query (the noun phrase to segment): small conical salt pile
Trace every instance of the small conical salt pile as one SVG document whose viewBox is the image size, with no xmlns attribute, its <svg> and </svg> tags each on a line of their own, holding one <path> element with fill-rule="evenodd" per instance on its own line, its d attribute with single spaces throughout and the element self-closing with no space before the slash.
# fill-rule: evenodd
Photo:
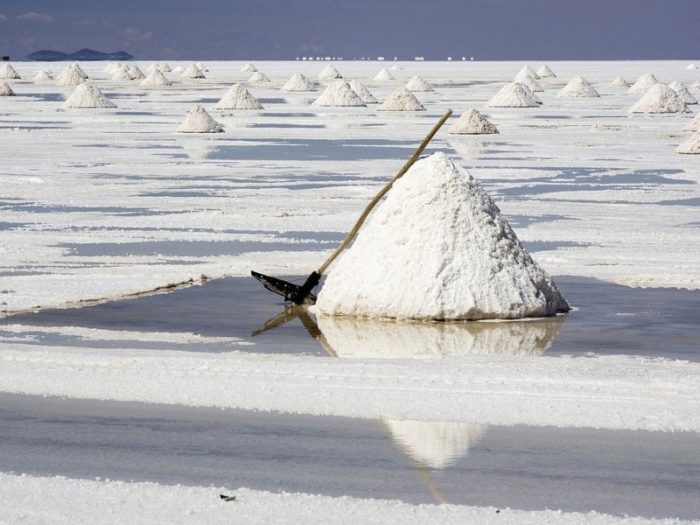
<svg viewBox="0 0 700 525">
<path fill-rule="evenodd" d="M 172 71 L 171 67 L 167 62 L 163 62 L 163 63 L 158 64 L 157 69 L 158 69 L 163 73 L 168 73 Z"/>
<path fill-rule="evenodd" d="M 510 107 L 514 108 L 523 107 L 538 107 L 541 102 L 527 87 L 517 82 L 513 82 L 502 87 L 500 91 L 485 104 L 490 107 Z"/>
<path fill-rule="evenodd" d="M 209 70 L 203 63 L 199 62 L 195 64 L 197 68 L 201 71 L 205 73 L 209 72 Z"/>
<path fill-rule="evenodd" d="M 128 71 L 132 79 L 136 80 L 140 80 L 145 78 L 145 76 L 141 69 L 136 65 L 135 64 L 130 67 L 129 67 Z"/>
<path fill-rule="evenodd" d="M 565 87 L 561 89 L 557 95 L 557 97 L 564 98 L 583 98 L 598 97 L 600 96 L 596 89 L 584 78 L 580 76 L 575 76 L 569 81 Z"/>
<path fill-rule="evenodd" d="M 318 106 L 365 106 L 363 100 L 353 91 L 348 82 L 341 80 L 336 80 L 328 85 L 321 95 L 314 101 L 313 105 Z"/>
<path fill-rule="evenodd" d="M 700 154 L 700 132 L 693 135 L 686 141 L 679 145 L 675 152 L 685 154 Z"/>
<path fill-rule="evenodd" d="M 111 100 L 107 99 L 99 89 L 90 82 L 86 81 L 78 85 L 72 95 L 62 104 L 61 108 L 113 108 L 117 106 Z"/>
<path fill-rule="evenodd" d="M 688 131 L 700 131 L 700 113 L 698 113 L 693 119 L 684 126 L 683 130 Z"/>
<path fill-rule="evenodd" d="M 610 82 L 609 86 L 614 87 L 616 87 L 625 88 L 630 86 L 629 82 L 624 79 L 623 77 L 618 75 Z"/>
<path fill-rule="evenodd" d="M 532 92 L 543 92 L 544 90 L 533 76 L 523 69 L 518 73 L 514 79 L 514 81 L 524 85 Z"/>
<path fill-rule="evenodd" d="M 427 82 L 420 76 L 413 76 L 407 83 L 405 86 L 409 91 L 416 92 L 430 92 L 434 91 L 431 85 Z"/>
<path fill-rule="evenodd" d="M 15 96 L 15 93 L 7 82 L 3 81 L 4 82 L 0 82 L 0 96 Z"/>
<path fill-rule="evenodd" d="M 153 68 L 146 77 L 146 78 L 141 81 L 139 85 L 143 87 L 148 87 L 169 86 L 172 84 L 162 72 L 157 68 Z"/>
<path fill-rule="evenodd" d="M 694 105 L 699 103 L 682 82 L 675 81 L 668 85 L 670 88 L 674 90 L 685 104 L 690 105 Z"/>
<path fill-rule="evenodd" d="M 258 110 L 263 109 L 262 105 L 255 99 L 245 87 L 237 83 L 231 86 L 227 92 L 214 107 L 219 109 Z"/>
<path fill-rule="evenodd" d="M 373 80 L 378 81 L 391 81 L 395 80 L 395 78 L 386 68 L 382 68 L 373 78 Z"/>
<path fill-rule="evenodd" d="M 259 71 L 258 71 L 254 73 L 253 74 L 248 80 L 249 83 L 270 83 L 271 81 L 265 74 Z"/>
<path fill-rule="evenodd" d="M 204 79 L 205 77 L 204 73 L 194 64 L 190 64 L 183 72 L 181 75 L 181 78 L 186 79 Z"/>
<path fill-rule="evenodd" d="M 172 73 L 179 74 L 181 74 L 185 69 L 181 66 L 179 65 L 173 68 L 172 69 Z"/>
<path fill-rule="evenodd" d="M 548 65 L 544 64 L 537 70 L 536 74 L 541 78 L 556 78 L 556 74 L 550 69 Z"/>
<path fill-rule="evenodd" d="M 21 79 L 21 77 L 16 71 L 10 63 L 6 63 L 1 65 L 0 66 L 0 79 L 5 80 L 12 80 Z"/>
<path fill-rule="evenodd" d="M 109 61 L 103 69 L 104 72 L 111 74 L 114 72 L 116 66 L 121 65 L 120 63 L 116 63 Z"/>
<path fill-rule="evenodd" d="M 358 80 L 353 80 L 349 82 L 351 88 L 362 100 L 366 104 L 377 104 L 378 101 L 365 85 Z"/>
<path fill-rule="evenodd" d="M 319 74 L 318 78 L 321 80 L 328 80 L 339 79 L 343 78 L 339 71 L 332 65 L 328 63 L 324 68 Z"/>
<path fill-rule="evenodd" d="M 34 82 L 44 82 L 52 80 L 54 80 L 54 78 L 52 74 L 49 70 L 45 69 L 44 69 L 37 72 L 33 79 Z"/>
<path fill-rule="evenodd" d="M 292 76 L 281 88 L 284 91 L 293 92 L 314 91 L 314 85 L 308 78 L 301 74 L 297 73 Z"/>
<path fill-rule="evenodd" d="M 392 92 L 389 96 L 378 108 L 379 111 L 423 111 L 426 109 L 420 102 L 412 92 L 403 87 L 401 87 Z"/>
<path fill-rule="evenodd" d="M 549 316 L 568 311 L 570 307 L 548 275 L 525 250 L 491 198 L 473 177 L 458 167 L 443 153 L 437 153 L 415 163 L 406 174 L 395 183 L 384 201 L 376 208 L 350 248 L 333 265 L 318 296 L 317 307 L 318 315 L 343 315 L 361 317 L 427 320 L 512 319 Z"/>
<path fill-rule="evenodd" d="M 637 103 L 632 106 L 629 113 L 684 113 L 689 111 L 684 103 L 674 90 L 663 84 L 658 83 L 651 86 L 644 94 Z"/>
<path fill-rule="evenodd" d="M 79 66 L 72 64 L 63 69 L 58 75 L 56 80 L 57 85 L 62 86 L 75 86 L 80 84 L 85 81 L 86 77 L 79 67 Z"/>
<path fill-rule="evenodd" d="M 191 109 L 183 122 L 176 131 L 180 133 L 210 133 L 223 132 L 223 126 L 213 119 L 202 106 L 198 105 Z"/>
<path fill-rule="evenodd" d="M 258 70 L 257 69 L 251 62 L 247 62 L 240 70 L 242 72 L 255 72 Z"/>
<path fill-rule="evenodd" d="M 113 81 L 124 81 L 133 80 L 130 74 L 127 66 L 122 65 L 113 71 L 112 78 Z"/>
<path fill-rule="evenodd" d="M 653 85 L 659 82 L 653 74 L 648 73 L 643 75 L 639 77 L 635 83 L 629 88 L 629 93 L 644 93 Z"/>
<path fill-rule="evenodd" d="M 86 72 L 82 69 L 78 63 L 73 63 L 68 66 L 74 69 L 84 80 L 87 80 L 89 77 Z"/>
<path fill-rule="evenodd" d="M 450 128 L 449 133 L 454 134 L 495 134 L 499 133 L 497 127 L 489 121 L 480 113 L 476 109 L 471 109 L 464 112 L 455 124 Z"/>
<path fill-rule="evenodd" d="M 535 71 L 535 70 L 528 65 L 524 66 L 523 66 L 516 76 L 516 77 L 521 76 L 527 76 L 535 80 L 539 80 L 539 76 Z"/>
</svg>

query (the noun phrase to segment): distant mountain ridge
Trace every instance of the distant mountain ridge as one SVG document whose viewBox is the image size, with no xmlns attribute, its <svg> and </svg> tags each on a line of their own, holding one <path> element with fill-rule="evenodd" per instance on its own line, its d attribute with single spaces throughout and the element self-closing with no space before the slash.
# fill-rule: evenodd
<svg viewBox="0 0 700 525">
<path fill-rule="evenodd" d="M 35 61 L 91 61 L 114 60 L 126 61 L 132 59 L 132 55 L 124 51 L 119 51 L 111 53 L 106 53 L 86 48 L 70 53 L 65 53 L 53 50 L 39 50 L 27 55 L 27 59 Z"/>
</svg>

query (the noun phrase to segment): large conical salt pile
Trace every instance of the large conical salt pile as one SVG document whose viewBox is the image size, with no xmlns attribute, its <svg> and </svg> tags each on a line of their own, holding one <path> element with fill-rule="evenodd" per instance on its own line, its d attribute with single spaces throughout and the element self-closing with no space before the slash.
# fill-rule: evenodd
<svg viewBox="0 0 700 525">
<path fill-rule="evenodd" d="M 245 87 L 237 83 L 232 85 L 226 93 L 214 107 L 218 109 L 259 110 L 264 108 L 250 93 Z"/>
<path fill-rule="evenodd" d="M 618 75 L 610 82 L 609 86 L 614 87 L 618 87 L 625 88 L 630 86 L 629 82 L 624 79 L 623 77 Z"/>
<path fill-rule="evenodd" d="M 319 74 L 318 78 L 321 80 L 328 80 L 339 79 L 343 78 L 339 71 L 332 65 L 328 63 L 324 68 Z"/>
<path fill-rule="evenodd" d="M 3 81 L 4 82 L 0 82 L 0 96 L 15 96 L 15 93 L 7 82 Z"/>
<path fill-rule="evenodd" d="M 328 85 L 321 95 L 314 101 L 313 105 L 318 106 L 365 106 L 365 104 L 359 96 L 353 91 L 348 82 L 341 80 L 336 80 Z"/>
<path fill-rule="evenodd" d="M 634 84 L 629 88 L 629 92 L 634 93 L 644 93 L 653 85 L 659 82 L 653 74 L 648 73 L 640 76 Z"/>
<path fill-rule="evenodd" d="M 485 104 L 490 107 L 538 107 L 541 102 L 527 87 L 517 82 L 513 82 L 502 87 L 500 91 Z"/>
<path fill-rule="evenodd" d="M 698 113 L 693 119 L 684 126 L 683 130 L 688 131 L 700 131 L 700 113 Z"/>
<path fill-rule="evenodd" d="M 548 65 L 544 64 L 537 70 L 536 74 L 541 78 L 555 78 L 556 74 L 550 69 Z"/>
<path fill-rule="evenodd" d="M 471 109 L 464 112 L 454 125 L 450 128 L 449 133 L 454 134 L 495 134 L 499 133 L 497 127 L 476 110 L 475 109 Z"/>
<path fill-rule="evenodd" d="M 53 74 L 48 70 L 47 69 L 43 69 L 43 70 L 38 71 L 36 75 L 33 77 L 33 81 L 36 82 L 44 82 L 52 80 L 54 80 Z"/>
<path fill-rule="evenodd" d="M 373 80 L 378 81 L 391 81 L 395 80 L 395 78 L 386 68 L 382 68 L 373 78 Z"/>
<path fill-rule="evenodd" d="M 190 64 L 181 74 L 181 78 L 186 79 L 204 79 L 205 77 L 204 73 L 194 64 Z"/>
<path fill-rule="evenodd" d="M 362 317 L 428 320 L 512 319 L 548 316 L 570 310 L 569 306 L 548 275 L 527 253 L 493 201 L 474 178 L 458 167 L 442 152 L 419 161 L 396 183 L 362 229 L 351 247 L 335 262 L 318 296 L 317 310 L 320 315 L 342 315 Z"/>
<path fill-rule="evenodd" d="M 128 66 L 122 65 L 115 69 L 112 75 L 112 81 L 126 81 L 133 80 L 129 71 Z"/>
<path fill-rule="evenodd" d="M 416 92 L 430 92 L 434 91 L 431 85 L 427 82 L 420 76 L 413 76 L 407 83 L 405 86 L 409 91 Z"/>
<path fill-rule="evenodd" d="M 145 78 L 145 76 L 141 69 L 136 65 L 134 64 L 129 67 L 128 71 L 132 79 L 136 80 L 140 80 Z"/>
<path fill-rule="evenodd" d="M 519 83 L 527 87 L 530 91 L 535 92 L 543 92 L 544 90 L 533 76 L 523 69 L 514 77 L 514 81 Z"/>
<path fill-rule="evenodd" d="M 365 85 L 358 80 L 350 80 L 349 84 L 351 88 L 362 100 L 366 104 L 374 104 L 378 103 L 378 101 Z"/>
<path fill-rule="evenodd" d="M 314 85 L 308 78 L 301 74 L 297 73 L 292 76 L 281 88 L 284 91 L 293 92 L 314 91 Z"/>
<path fill-rule="evenodd" d="M 271 81 L 265 74 L 259 71 L 258 71 L 254 73 L 253 74 L 248 80 L 249 83 L 270 83 Z"/>
<path fill-rule="evenodd" d="M 169 86 L 172 84 L 163 73 L 157 68 L 153 68 L 146 77 L 146 78 L 141 81 L 139 85 L 143 87 L 148 87 Z"/>
<path fill-rule="evenodd" d="M 112 101 L 105 97 L 103 93 L 91 82 L 85 81 L 77 86 L 72 95 L 60 106 L 65 109 L 70 108 L 113 108 L 117 106 Z"/>
<path fill-rule="evenodd" d="M 684 113 L 689 111 L 686 105 L 680 98 L 675 91 L 663 84 L 658 83 L 651 86 L 644 94 L 637 103 L 632 106 L 629 113 Z"/>
<path fill-rule="evenodd" d="M 403 87 L 401 87 L 392 92 L 382 104 L 378 108 L 379 111 L 423 111 L 425 108 L 412 92 Z"/>
<path fill-rule="evenodd" d="M 0 80 L 12 80 L 21 79 L 21 77 L 13 67 L 10 63 L 7 63 L 0 65 Z"/>
<path fill-rule="evenodd" d="M 561 89 L 557 95 L 557 97 L 564 98 L 583 98 L 598 97 L 600 96 L 596 89 L 584 78 L 580 76 L 575 76 L 569 81 L 565 87 Z"/>
<path fill-rule="evenodd" d="M 687 140 L 678 146 L 676 150 L 677 153 L 686 154 L 700 154 L 700 132 L 694 134 Z"/>
<path fill-rule="evenodd" d="M 684 103 L 688 105 L 694 105 L 699 103 L 682 82 L 675 81 L 668 85 L 670 88 L 674 90 Z"/>
<path fill-rule="evenodd" d="M 257 71 L 257 68 L 251 62 L 247 62 L 240 70 L 242 72 L 250 72 L 252 73 Z"/>
<path fill-rule="evenodd" d="M 86 76 L 78 66 L 74 64 L 71 64 L 63 69 L 57 77 L 56 81 L 57 85 L 62 86 L 75 86 L 85 82 Z"/>
<path fill-rule="evenodd" d="M 198 105 L 191 109 L 182 124 L 178 127 L 177 132 L 182 133 L 210 133 L 223 132 L 223 126 L 213 119 L 202 106 Z"/>
</svg>

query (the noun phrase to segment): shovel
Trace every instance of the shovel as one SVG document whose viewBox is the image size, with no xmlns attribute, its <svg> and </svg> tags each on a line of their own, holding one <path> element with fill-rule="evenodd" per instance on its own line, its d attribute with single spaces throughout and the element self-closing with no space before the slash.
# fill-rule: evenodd
<svg viewBox="0 0 700 525">
<path fill-rule="evenodd" d="M 251 271 L 251 275 L 263 284 L 266 289 L 283 297 L 287 301 L 298 305 L 315 303 L 316 296 L 311 292 L 318 284 L 322 275 L 343 250 L 351 243 L 371 211 L 381 199 L 391 188 L 396 181 L 403 176 L 416 161 L 437 132 L 452 114 L 452 110 L 448 110 L 431 130 L 414 153 L 393 178 L 380 190 L 366 207 L 346 237 L 336 249 L 316 271 L 312 272 L 303 284 L 299 285 L 253 271 Z"/>
</svg>

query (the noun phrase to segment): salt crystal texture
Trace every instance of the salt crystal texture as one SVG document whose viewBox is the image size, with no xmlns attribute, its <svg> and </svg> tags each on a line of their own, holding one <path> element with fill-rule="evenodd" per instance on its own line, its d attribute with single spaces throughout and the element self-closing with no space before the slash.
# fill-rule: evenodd
<svg viewBox="0 0 700 525">
<path fill-rule="evenodd" d="M 320 73 L 318 77 L 321 80 L 328 80 L 339 79 L 343 78 L 339 71 L 332 65 L 328 64 Z"/>
<path fill-rule="evenodd" d="M 393 187 L 362 229 L 353 244 L 337 261 L 328 276 L 318 297 L 317 310 L 320 315 L 342 315 L 364 317 L 424 320 L 456 320 L 511 319 L 547 316 L 568 311 L 570 307 L 548 275 L 527 253 L 495 204 L 474 178 L 458 167 L 441 152 L 417 162 Z"/>
<path fill-rule="evenodd" d="M 377 104 L 378 101 L 365 85 L 358 80 L 350 80 L 349 84 L 351 88 L 362 100 L 366 104 Z"/>
<path fill-rule="evenodd" d="M 264 108 L 250 93 L 245 87 L 237 83 L 232 85 L 226 93 L 214 107 L 218 109 L 259 110 Z"/>
<path fill-rule="evenodd" d="M 630 108 L 630 113 L 684 113 L 689 111 L 686 105 L 680 98 L 673 89 L 663 84 L 658 83 L 652 85 L 644 94 L 637 103 Z"/>
<path fill-rule="evenodd" d="M 43 82 L 53 80 L 54 78 L 52 74 L 49 70 L 45 69 L 37 72 L 37 74 L 33 77 L 33 81 L 36 82 Z"/>
<path fill-rule="evenodd" d="M 464 112 L 455 124 L 450 128 L 449 133 L 454 134 L 495 134 L 499 133 L 497 127 L 489 121 L 480 113 L 476 109 L 471 109 Z"/>
<path fill-rule="evenodd" d="M 686 154 L 700 154 L 700 132 L 696 132 L 698 133 L 693 134 L 690 138 L 678 146 L 676 150 L 677 153 Z"/>
<path fill-rule="evenodd" d="M 162 72 L 158 69 L 154 67 L 149 73 L 140 83 L 140 86 L 144 87 L 165 86 L 169 86 L 172 84 Z"/>
<path fill-rule="evenodd" d="M 72 64 L 62 70 L 57 77 L 57 85 L 62 86 L 76 86 L 84 82 L 87 76 L 80 70 L 79 66 Z"/>
<path fill-rule="evenodd" d="M 630 86 L 629 82 L 624 79 L 623 77 L 618 75 L 611 81 L 609 85 L 612 87 L 628 87 Z"/>
<path fill-rule="evenodd" d="M 430 92 L 434 91 L 431 85 L 427 82 L 420 76 L 414 76 L 409 80 L 405 86 L 409 91 L 416 92 Z"/>
<path fill-rule="evenodd" d="M 328 85 L 321 95 L 314 101 L 313 105 L 318 106 L 365 106 L 363 100 L 353 91 L 348 82 L 341 80 L 336 80 Z"/>
<path fill-rule="evenodd" d="M 0 65 L 0 79 L 5 80 L 10 80 L 21 79 L 21 77 L 16 71 L 11 64 L 7 63 Z"/>
<path fill-rule="evenodd" d="M 181 75 L 181 78 L 186 79 L 202 79 L 206 78 L 203 72 L 194 64 L 190 64 Z"/>
<path fill-rule="evenodd" d="M 297 73 L 292 76 L 281 88 L 284 91 L 293 92 L 314 91 L 314 84 L 306 77 L 302 74 Z"/>
<path fill-rule="evenodd" d="M 202 106 L 198 105 L 192 108 L 183 122 L 177 130 L 180 133 L 210 133 L 223 132 L 223 127 L 210 116 Z"/>
<path fill-rule="evenodd" d="M 248 80 L 249 83 L 270 83 L 271 81 L 265 74 L 259 71 L 256 71 Z"/>
<path fill-rule="evenodd" d="M 413 93 L 403 87 L 401 87 L 392 92 L 382 104 L 378 108 L 379 111 L 424 111 L 425 107 L 420 102 Z"/>
<path fill-rule="evenodd" d="M 600 96 L 596 89 L 584 78 L 580 76 L 575 76 L 569 81 L 565 87 L 561 89 L 557 95 L 557 97 L 564 98 L 585 98 L 598 97 Z"/>
<path fill-rule="evenodd" d="M 145 78 L 144 74 L 138 66 L 134 65 L 132 65 L 129 69 L 129 75 L 130 73 L 132 79 L 136 80 L 140 80 Z"/>
<path fill-rule="evenodd" d="M 395 80 L 395 78 L 386 68 L 382 68 L 373 78 L 373 80 L 378 81 L 391 81 Z"/>
<path fill-rule="evenodd" d="M 514 81 L 524 85 L 532 92 L 543 92 L 544 90 L 533 76 L 528 74 L 525 70 L 521 70 L 514 78 Z"/>
<path fill-rule="evenodd" d="M 686 131 L 700 131 L 700 113 L 699 113 L 683 128 Z"/>
<path fill-rule="evenodd" d="M 555 78 L 556 74 L 550 69 L 548 65 L 544 64 L 536 71 L 537 75 L 541 78 Z"/>
<path fill-rule="evenodd" d="M 4 82 L 0 83 L 0 96 L 15 96 L 15 93 L 7 82 Z"/>
<path fill-rule="evenodd" d="M 634 93 L 644 93 L 653 85 L 659 82 L 653 74 L 648 73 L 640 76 L 634 84 L 629 88 L 629 92 Z"/>
<path fill-rule="evenodd" d="M 526 86 L 517 82 L 513 82 L 502 87 L 500 91 L 485 104 L 490 107 L 538 107 L 541 102 Z"/>
<path fill-rule="evenodd" d="M 672 89 L 676 92 L 683 102 L 689 105 L 694 105 L 699 103 L 682 82 L 675 81 L 668 85 Z"/>
<path fill-rule="evenodd" d="M 257 71 L 257 68 L 250 62 L 248 62 L 242 67 L 240 71 L 243 72 L 250 72 L 252 73 Z"/>
<path fill-rule="evenodd" d="M 61 108 L 113 108 L 117 106 L 105 96 L 93 83 L 87 81 L 78 85 L 72 95 L 62 104 Z"/>
</svg>

